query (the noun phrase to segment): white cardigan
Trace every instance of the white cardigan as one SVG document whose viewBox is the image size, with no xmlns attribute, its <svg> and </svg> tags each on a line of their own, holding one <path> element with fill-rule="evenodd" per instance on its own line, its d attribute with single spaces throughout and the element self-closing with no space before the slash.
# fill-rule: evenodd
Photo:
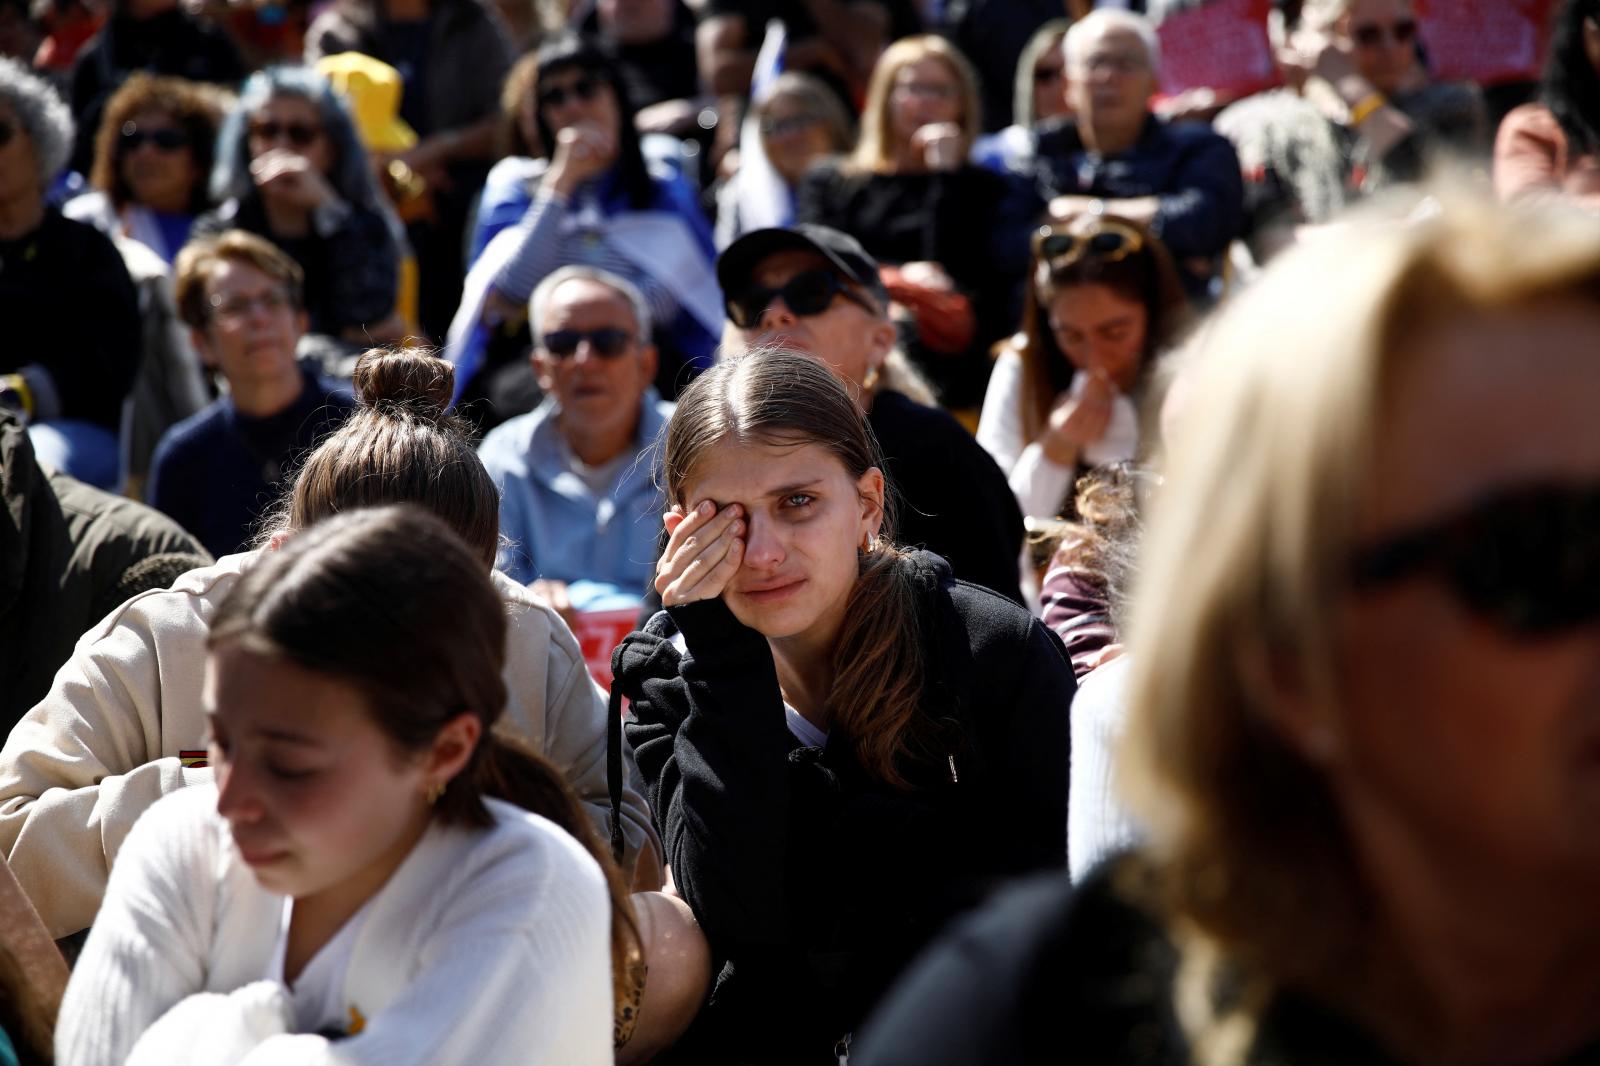
<svg viewBox="0 0 1600 1066">
<path fill-rule="evenodd" d="M 0 753 L 0 849 L 53 937 L 59 938 L 87 928 L 93 920 L 119 848 L 138 816 L 165 793 L 210 780 L 210 770 L 192 768 L 204 760 L 206 736 L 202 696 L 210 618 L 258 554 L 245 552 L 183 575 L 169 589 L 148 591 L 126 602 L 81 637 L 70 659 L 57 673 L 49 693 L 16 724 Z M 575 639 L 556 614 L 522 587 L 497 573 L 492 576 L 506 606 L 508 626 L 506 727 L 563 770 L 605 840 L 610 812 L 606 769 L 607 703 L 589 675 Z M 630 749 L 624 744 L 623 827 L 627 845 L 625 872 L 643 844 L 656 841 Z"/>
<path fill-rule="evenodd" d="M 430 827 L 372 901 L 354 945 L 343 985 L 345 1003 L 363 1022 L 355 1034 L 335 1041 L 313 1035 L 286 1035 L 286 1012 L 263 1009 L 261 981 L 273 957 L 285 897 L 263 890 L 236 850 L 225 821 L 215 813 L 217 790 L 211 785 L 181 791 L 154 804 L 129 835 L 88 941 L 69 982 L 56 1027 L 56 1057 L 61 1066 L 99 1066 L 124 1062 L 138 1043 L 138 1061 L 168 1064 L 371 1064 L 375 1066 L 609 1065 L 613 1058 L 608 892 L 599 866 L 576 841 L 547 820 L 500 801 L 488 801 L 496 824 L 488 829 Z M 176 1006 L 170 1023 L 150 1028 Z"/>
</svg>

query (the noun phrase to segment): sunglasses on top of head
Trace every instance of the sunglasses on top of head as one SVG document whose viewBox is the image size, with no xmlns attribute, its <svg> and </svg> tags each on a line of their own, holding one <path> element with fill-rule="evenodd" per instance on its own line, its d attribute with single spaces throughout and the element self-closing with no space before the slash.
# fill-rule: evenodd
<svg viewBox="0 0 1600 1066">
<path fill-rule="evenodd" d="M 1441 580 L 1460 604 L 1513 636 L 1529 638 L 1554 635 L 1600 619 L 1600 486 L 1534 485 L 1496 493 L 1464 511 L 1357 551 L 1350 573 L 1356 590 L 1374 590 L 1421 575 Z"/>
<path fill-rule="evenodd" d="M 584 102 L 590 102 L 597 96 L 602 86 L 599 80 L 585 75 L 568 84 L 549 87 L 538 93 L 537 101 L 540 108 L 564 105 L 570 98 Z"/>
<path fill-rule="evenodd" d="M 587 341 L 594 352 L 604 359 L 617 358 L 628 351 L 635 339 L 631 333 L 618 328 L 602 328 L 593 330 L 556 330 L 542 335 L 540 346 L 551 355 L 559 359 L 567 359 L 574 356 L 583 342 Z"/>
<path fill-rule="evenodd" d="M 1416 20 L 1404 19 L 1389 24 L 1377 23 L 1367 23 L 1352 27 L 1350 34 L 1351 40 L 1357 45 L 1364 48 L 1373 48 L 1383 43 L 1386 37 L 1398 45 L 1406 45 L 1417 37 L 1418 27 Z"/>
<path fill-rule="evenodd" d="M 1040 227 L 1033 239 L 1033 250 L 1036 258 L 1055 268 L 1065 267 L 1089 256 L 1105 262 L 1119 261 L 1142 250 L 1145 238 L 1138 229 L 1115 221 L 1102 221 L 1089 230 L 1076 232 L 1050 227 Z"/>
<path fill-rule="evenodd" d="M 875 315 L 880 312 L 863 295 L 857 292 L 833 271 L 825 268 L 818 268 L 799 273 L 777 288 L 752 286 L 741 293 L 726 300 L 725 307 L 729 320 L 739 329 L 752 329 L 758 325 L 763 314 L 775 298 L 781 298 L 788 309 L 798 317 L 809 317 L 821 314 L 831 306 L 836 296 L 843 296 Z"/>
</svg>

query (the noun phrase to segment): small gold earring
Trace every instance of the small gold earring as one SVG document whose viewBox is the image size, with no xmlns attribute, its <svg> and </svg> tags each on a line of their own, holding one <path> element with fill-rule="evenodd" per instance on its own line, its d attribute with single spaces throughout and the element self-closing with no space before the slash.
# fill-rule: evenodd
<svg viewBox="0 0 1600 1066">
<path fill-rule="evenodd" d="M 429 806 L 435 805 L 446 789 L 446 784 L 441 782 L 436 782 L 428 786 L 426 793 L 426 801 Z"/>
<path fill-rule="evenodd" d="M 880 376 L 880 368 L 875 365 L 869 367 L 863 378 L 861 388 L 863 392 L 868 393 L 872 392 L 877 386 Z"/>
</svg>

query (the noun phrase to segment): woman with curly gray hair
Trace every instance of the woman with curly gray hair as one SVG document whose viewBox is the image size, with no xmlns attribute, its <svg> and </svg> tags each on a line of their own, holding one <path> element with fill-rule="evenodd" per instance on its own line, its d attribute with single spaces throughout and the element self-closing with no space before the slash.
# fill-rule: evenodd
<svg viewBox="0 0 1600 1066">
<path fill-rule="evenodd" d="M 266 238 L 295 259 L 304 272 L 306 308 L 312 331 L 364 344 L 389 336 L 388 321 L 395 307 L 399 261 L 399 227 L 380 197 L 366 152 L 345 109 L 324 78 L 308 68 L 284 66 L 260 71 L 246 80 L 238 100 L 220 129 L 211 180 L 211 194 L 220 206 L 196 220 L 193 237 L 216 236 L 229 229 L 243 229 Z"/>
<path fill-rule="evenodd" d="M 14 60 L 0 59 L 0 318 L 7 326 L 7 342 L 0 351 L 0 405 L 16 410 L 29 424 L 29 435 L 38 457 L 46 464 L 102 487 L 114 485 L 118 474 L 117 436 L 123 404 L 139 364 L 141 339 L 136 293 L 112 242 L 93 228 L 67 219 L 46 202 L 46 188 L 67 162 L 74 130 L 69 109 L 46 82 Z"/>
</svg>

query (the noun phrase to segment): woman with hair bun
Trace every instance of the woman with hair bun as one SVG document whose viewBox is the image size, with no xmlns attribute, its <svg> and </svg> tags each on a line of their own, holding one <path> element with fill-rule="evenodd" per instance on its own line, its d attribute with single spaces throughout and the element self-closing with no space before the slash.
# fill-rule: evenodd
<svg viewBox="0 0 1600 1066">
<path fill-rule="evenodd" d="M 710 369 L 682 393 L 666 434 L 662 465 L 668 538 L 655 578 L 665 609 L 614 656 L 619 687 L 633 702 L 627 729 L 651 794 L 676 884 L 700 923 L 722 970 L 709 1004 L 679 1050 L 684 1062 L 834 1063 L 883 989 L 944 923 L 1003 877 L 1064 863 L 1071 669 L 1059 641 L 1015 602 L 954 578 L 944 559 L 894 546 L 882 461 L 853 396 L 824 363 L 795 352 L 759 350 Z"/>
<path fill-rule="evenodd" d="M 120 606 L 81 639 L 44 700 L 18 722 L 0 756 L 0 847 L 55 938 L 78 932 L 93 922 L 117 850 L 138 816 L 164 794 L 211 779 L 206 766 L 203 686 L 206 642 L 219 605 L 244 576 L 305 529 L 343 510 L 401 502 L 417 503 L 444 521 L 461 539 L 499 595 L 508 628 L 503 676 L 508 689 L 505 726 L 563 770 L 599 832 L 610 834 L 622 867 L 646 889 L 659 885 L 658 845 L 626 750 L 609 773 L 605 702 L 589 675 L 578 643 L 553 611 L 521 586 L 491 572 L 498 538 L 498 496 L 463 423 L 445 410 L 453 377 L 449 364 L 420 352 L 373 349 L 358 361 L 354 381 L 361 403 L 342 425 L 310 454 L 262 537 L 262 549 L 233 555 Z M 397 660 L 407 657 L 408 641 L 391 651 Z"/>
<path fill-rule="evenodd" d="M 504 707 L 505 612 L 480 557 L 439 519 L 410 504 L 333 517 L 296 536 L 245 574 L 219 606 L 207 639 L 210 678 L 206 701 L 215 783 L 185 790 L 152 806 L 129 837 L 65 997 L 56 1036 L 60 1063 L 262 1062 L 599 1064 L 611 1062 L 611 972 L 627 976 L 639 956 L 631 911 L 594 833 L 554 767 L 493 729 Z"/>
</svg>

